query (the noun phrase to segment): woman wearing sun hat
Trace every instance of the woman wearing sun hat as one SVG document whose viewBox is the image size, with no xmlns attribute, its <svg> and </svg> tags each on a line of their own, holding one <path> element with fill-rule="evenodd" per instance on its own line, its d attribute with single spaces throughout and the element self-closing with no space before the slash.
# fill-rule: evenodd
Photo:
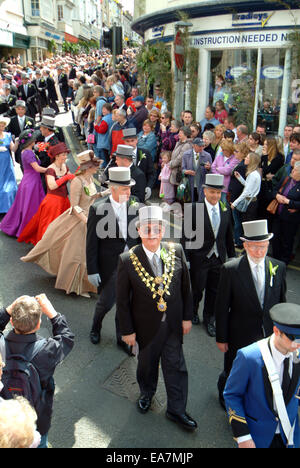
<svg viewBox="0 0 300 468">
<path fill-rule="evenodd" d="M 107 196 L 107 191 L 98 193 L 93 180 L 93 175 L 97 172 L 102 161 L 94 157 L 93 151 L 86 151 L 77 155 L 80 165 L 75 174 L 76 176 L 72 181 L 70 187 L 70 194 L 71 208 L 61 215 L 50 224 L 42 239 L 31 251 L 27 256 L 20 259 L 25 262 L 36 263 L 49 273 L 56 276 L 56 281 L 55 288 L 65 290 L 67 294 L 74 293 L 85 297 L 89 297 L 89 292 L 97 293 L 97 288 L 89 283 L 86 270 L 86 247 L 87 219 L 90 205 L 98 198 L 106 194 Z"/>
<path fill-rule="evenodd" d="M 17 147 L 12 140 L 11 134 L 5 131 L 6 126 L 10 123 L 10 119 L 2 116 L 0 116 L 0 213 L 7 213 L 12 205 L 14 201 L 17 191 L 17 184 L 14 170 L 13 161 L 11 155 L 11 151 L 15 151 Z"/>
<path fill-rule="evenodd" d="M 47 169 L 46 173 L 45 173 L 47 185 L 47 194 L 40 206 L 37 212 L 25 227 L 18 238 L 18 242 L 32 243 L 34 246 L 41 240 L 50 223 L 64 212 L 70 207 L 70 203 L 68 195 L 67 183 L 75 177 L 74 175 L 70 173 L 69 169 L 65 163 L 69 152 L 67 147 L 64 143 L 60 143 L 50 148 L 49 153 L 52 163 Z"/>
<path fill-rule="evenodd" d="M 11 236 L 18 237 L 24 228 L 31 219 L 34 216 L 45 196 L 40 175 L 42 173 L 46 172 L 47 169 L 40 166 L 40 161 L 33 151 L 33 147 L 37 138 L 37 134 L 31 129 L 22 131 L 19 138 L 19 147 L 21 151 L 22 165 L 24 169 L 24 174 L 20 184 L 18 190 L 14 203 L 0 224 L 0 229 L 8 235 Z"/>
</svg>

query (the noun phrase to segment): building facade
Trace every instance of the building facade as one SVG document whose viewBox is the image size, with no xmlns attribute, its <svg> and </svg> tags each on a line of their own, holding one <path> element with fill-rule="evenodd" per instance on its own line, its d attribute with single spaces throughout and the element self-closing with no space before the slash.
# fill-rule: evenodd
<svg viewBox="0 0 300 468">
<path fill-rule="evenodd" d="M 174 40 L 176 33 L 180 28 L 178 12 L 182 11 L 187 19 L 191 47 L 197 50 L 198 56 L 197 96 L 196 117 L 198 121 L 202 119 L 207 105 L 215 103 L 215 87 L 216 79 L 220 74 L 225 80 L 225 94 L 229 107 L 234 107 L 235 102 L 230 104 L 234 89 L 248 81 L 254 102 L 253 127 L 255 128 L 260 110 L 269 102 L 274 111 L 273 122 L 273 130 L 282 134 L 286 121 L 296 123 L 299 118 L 297 103 L 293 97 L 300 78 L 300 67 L 294 45 L 300 32 L 300 5 L 298 0 L 274 1 L 255 0 L 251 2 L 243 0 L 224 0 L 217 2 L 213 0 L 191 1 L 186 5 L 180 0 L 143 0 L 137 2 L 136 14 L 132 27 L 136 32 L 144 35 L 145 42 L 163 41 L 172 46 L 172 53 L 174 53 Z M 184 108 L 190 105 L 186 86 Z"/>
<path fill-rule="evenodd" d="M 28 35 L 27 29 L 24 24 L 24 20 L 22 0 L 6 0 L 4 1 L 0 1 L 0 55 L 5 57 L 10 56 L 20 56 L 21 63 L 25 65 L 27 57 L 26 52 L 30 44 L 30 38 Z"/>
</svg>

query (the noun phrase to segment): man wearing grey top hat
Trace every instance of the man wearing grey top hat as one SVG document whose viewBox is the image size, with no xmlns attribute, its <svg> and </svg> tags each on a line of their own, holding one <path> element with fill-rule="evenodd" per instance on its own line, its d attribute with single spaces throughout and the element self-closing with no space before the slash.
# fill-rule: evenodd
<svg viewBox="0 0 300 468">
<path fill-rule="evenodd" d="M 190 183 L 191 195 L 192 202 L 196 201 L 203 202 L 204 198 L 203 185 L 205 182 L 205 176 L 209 171 L 212 163 L 212 159 L 210 154 L 204 151 L 204 142 L 201 138 L 197 137 L 192 142 L 193 148 L 183 153 L 182 162 L 182 171 L 188 178 Z M 197 197 L 195 200 L 195 191 L 197 191 Z"/>
<path fill-rule="evenodd" d="M 188 392 L 188 374 L 182 348 L 183 336 L 188 334 L 191 330 L 192 304 L 191 286 L 187 264 L 181 244 L 162 243 L 165 223 L 162 210 L 159 206 L 144 206 L 139 211 L 139 219 L 136 225 L 143 243 L 120 255 L 117 278 L 117 313 L 124 342 L 139 349 L 138 356 L 137 379 L 141 393 L 137 403 L 138 410 L 145 414 L 150 408 L 152 399 L 156 391 L 158 379 L 159 363 L 161 363 L 168 399 L 166 417 L 187 429 L 192 430 L 197 429 L 197 424 L 186 412 Z"/>
<path fill-rule="evenodd" d="M 13 116 L 10 121 L 9 125 L 7 127 L 7 131 L 9 132 L 17 138 L 18 138 L 22 131 L 34 128 L 34 120 L 30 117 L 26 115 L 26 103 L 21 100 L 16 100 L 15 110 L 17 115 Z M 22 169 L 21 151 L 19 147 L 15 153 L 15 158 L 16 162 L 20 164 Z"/>
<path fill-rule="evenodd" d="M 131 146 L 123 145 L 118 145 L 116 155 L 116 162 L 118 167 L 129 167 L 131 172 L 131 178 L 136 182 L 131 191 L 131 195 L 137 198 L 140 203 L 144 203 L 145 201 L 146 178 L 144 173 L 137 167 L 133 163 L 133 149 Z"/>
<path fill-rule="evenodd" d="M 121 167 L 109 168 L 109 179 L 108 183 L 111 190 L 111 195 L 100 199 L 91 206 L 89 213 L 87 225 L 87 236 L 86 249 L 87 269 L 89 281 L 99 289 L 99 297 L 96 306 L 90 335 L 90 339 L 93 344 L 99 344 L 101 335 L 102 322 L 105 316 L 115 304 L 117 267 L 119 256 L 121 253 L 129 249 L 138 243 L 138 238 L 137 233 L 129 229 L 131 222 L 136 218 L 136 209 L 132 206 L 130 197 L 131 189 L 135 182 L 131 177 L 129 168 Z M 132 354 L 129 348 L 121 339 L 121 335 L 117 318 L 116 319 L 116 332 L 117 344 L 123 348 L 128 354 Z"/>
<path fill-rule="evenodd" d="M 227 258 L 235 257 L 230 209 L 227 206 L 220 202 L 224 179 L 224 175 L 214 174 L 207 174 L 205 180 L 203 187 L 204 193 L 204 217 L 202 225 L 204 229 L 204 241 L 202 247 L 191 249 L 186 251 L 187 257 L 190 262 L 190 269 L 193 293 L 194 313 L 193 324 L 199 324 L 198 311 L 199 306 L 205 289 L 205 298 L 203 312 L 203 322 L 208 334 L 213 337 L 215 336 L 215 318 L 214 307 L 221 267 L 225 262 Z M 194 233 L 201 227 L 197 224 L 196 213 L 196 205 L 194 203 L 192 213 L 192 227 Z"/>
<path fill-rule="evenodd" d="M 220 403 L 223 404 L 223 390 L 237 352 L 241 348 L 270 335 L 274 327 L 268 311 L 276 304 L 286 302 L 286 268 L 284 263 L 267 256 L 269 241 L 273 237 L 273 233 L 268 233 L 267 220 L 256 220 L 242 223 L 244 234 L 242 239 L 246 254 L 222 265 L 215 306 L 216 320 L 216 340 L 219 350 L 224 353 L 224 370 L 219 379 L 218 386 Z"/>
</svg>

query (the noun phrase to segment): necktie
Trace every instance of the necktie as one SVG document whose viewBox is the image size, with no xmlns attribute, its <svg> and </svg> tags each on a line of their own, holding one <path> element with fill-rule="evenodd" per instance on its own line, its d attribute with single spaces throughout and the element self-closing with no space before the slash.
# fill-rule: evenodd
<svg viewBox="0 0 300 468">
<path fill-rule="evenodd" d="M 25 96 L 27 97 L 27 90 L 28 86 L 27 83 L 24 87 Z"/>
<path fill-rule="evenodd" d="M 212 209 L 212 217 L 211 221 L 213 230 L 216 235 L 216 233 L 218 227 L 219 219 L 216 207 L 214 206 Z"/>
<path fill-rule="evenodd" d="M 264 299 L 264 285 L 262 280 L 262 276 L 260 273 L 260 269 L 259 265 L 256 265 L 255 268 L 255 285 L 257 293 L 258 298 L 261 305 L 261 307 L 263 307 Z"/>
<path fill-rule="evenodd" d="M 160 277 L 162 276 L 162 272 L 161 268 L 160 259 L 159 259 L 157 254 L 155 253 L 153 256 L 152 261 L 152 265 L 153 271 L 156 277 Z"/>
<path fill-rule="evenodd" d="M 288 392 L 291 380 L 289 372 L 289 358 L 286 358 L 284 361 L 283 379 L 282 382 L 282 388 L 284 399 L 286 399 Z"/>
<path fill-rule="evenodd" d="M 20 118 L 20 128 L 22 132 L 24 128 L 24 118 Z"/>
</svg>

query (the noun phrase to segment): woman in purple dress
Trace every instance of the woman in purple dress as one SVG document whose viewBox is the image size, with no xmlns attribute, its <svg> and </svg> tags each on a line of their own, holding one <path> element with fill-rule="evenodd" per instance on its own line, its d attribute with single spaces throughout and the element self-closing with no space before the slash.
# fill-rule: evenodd
<svg viewBox="0 0 300 468">
<path fill-rule="evenodd" d="M 19 140 L 20 147 L 22 152 L 21 157 L 24 170 L 24 174 L 21 182 L 14 202 L 10 209 L 0 224 L 0 230 L 10 236 L 18 237 L 27 224 L 35 214 L 45 196 L 41 180 L 40 174 L 46 172 L 47 169 L 40 166 L 40 161 L 32 150 L 36 140 L 36 133 L 31 129 L 23 131 L 20 135 Z"/>
</svg>

